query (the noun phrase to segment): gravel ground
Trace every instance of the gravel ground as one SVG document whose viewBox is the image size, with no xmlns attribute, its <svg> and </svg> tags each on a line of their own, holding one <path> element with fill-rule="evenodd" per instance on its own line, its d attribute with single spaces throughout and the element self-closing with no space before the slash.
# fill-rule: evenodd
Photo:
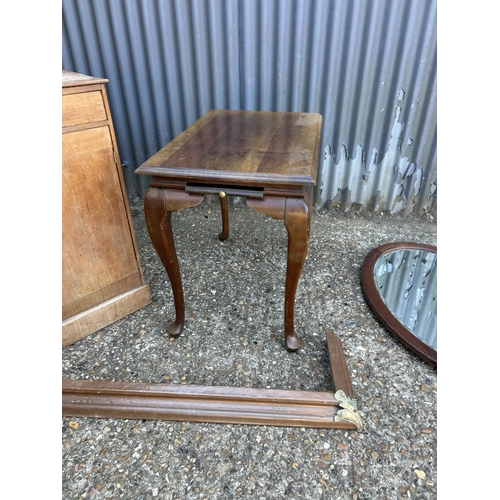
<svg viewBox="0 0 500 500">
<path fill-rule="evenodd" d="M 358 406 L 366 429 L 362 432 L 339 430 L 158 421 L 62 417 L 62 499 L 294 499 L 437 499 L 437 371 L 396 342 L 375 318 L 364 299 L 360 283 L 360 266 L 370 250 L 385 243 L 403 241 L 437 244 L 437 222 L 432 219 L 326 210 L 313 214 L 311 242 L 296 298 L 296 326 L 304 344 L 296 354 L 284 350 L 282 329 L 287 237 L 283 223 L 250 210 L 243 201 L 230 204 L 230 236 L 226 242 L 219 242 L 220 214 L 215 200 L 209 196 L 200 206 L 174 214 L 172 219 L 185 290 L 187 318 L 183 334 L 176 340 L 165 334 L 166 319 L 173 317 L 173 299 L 167 276 L 149 240 L 141 204 L 130 202 L 143 270 L 152 293 L 151 304 L 62 351 L 62 373 L 64 378 L 212 385 L 322 391 L 333 390 L 324 330 L 333 329 L 342 342 Z"/>
</svg>

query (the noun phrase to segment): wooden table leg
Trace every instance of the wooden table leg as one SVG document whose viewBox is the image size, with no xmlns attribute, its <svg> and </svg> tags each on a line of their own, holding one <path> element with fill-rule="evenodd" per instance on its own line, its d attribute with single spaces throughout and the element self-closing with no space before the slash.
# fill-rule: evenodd
<svg viewBox="0 0 500 500">
<path fill-rule="evenodd" d="M 181 190 L 151 187 L 145 196 L 144 206 L 146 223 L 151 241 L 164 266 L 171 283 L 175 306 L 175 320 L 167 326 L 167 330 L 173 337 L 177 337 L 181 334 L 185 317 L 185 310 L 181 276 L 177 256 L 171 225 L 171 212 L 198 205 L 203 199 L 203 195 L 187 193 Z"/>
<path fill-rule="evenodd" d="M 300 347 L 301 341 L 294 329 L 294 311 L 295 299 L 297 287 L 308 250 L 310 234 L 311 216 L 311 202 L 307 195 L 303 198 L 286 198 L 284 223 L 288 233 L 288 245 L 287 268 L 285 291 L 284 321 L 285 331 L 285 343 L 287 350 L 294 352 Z"/>
<path fill-rule="evenodd" d="M 221 191 L 219 195 L 220 204 L 222 217 L 222 231 L 218 234 L 219 240 L 223 241 L 227 239 L 229 234 L 229 226 L 228 205 L 227 196 L 225 192 Z"/>
<path fill-rule="evenodd" d="M 302 198 L 267 197 L 261 200 L 247 198 L 247 203 L 250 208 L 274 218 L 283 220 L 288 233 L 288 247 L 284 314 L 285 346 L 288 351 L 296 352 L 302 343 L 295 331 L 294 324 L 294 310 L 296 291 L 308 249 L 310 233 L 312 207 L 310 198 L 307 194 Z"/>
</svg>

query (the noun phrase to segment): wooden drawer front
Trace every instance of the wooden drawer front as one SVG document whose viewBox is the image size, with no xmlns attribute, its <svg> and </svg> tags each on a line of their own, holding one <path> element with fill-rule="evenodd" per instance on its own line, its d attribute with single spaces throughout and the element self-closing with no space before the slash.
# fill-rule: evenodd
<svg viewBox="0 0 500 500">
<path fill-rule="evenodd" d="M 74 94 L 63 95 L 62 100 L 62 126 L 65 127 L 87 123 L 105 121 L 107 118 L 101 91 L 93 91 Z"/>
</svg>

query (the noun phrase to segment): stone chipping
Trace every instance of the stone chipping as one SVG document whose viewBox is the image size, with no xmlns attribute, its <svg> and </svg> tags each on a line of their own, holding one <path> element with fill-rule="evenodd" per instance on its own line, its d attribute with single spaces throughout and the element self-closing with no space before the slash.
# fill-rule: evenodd
<svg viewBox="0 0 500 500">
<path fill-rule="evenodd" d="M 333 390 L 324 329 L 332 329 L 341 340 L 365 431 L 121 419 L 62 417 L 62 499 L 283 499 L 437 499 L 437 370 L 407 350 L 380 324 L 367 305 L 359 282 L 362 261 L 373 248 L 389 242 L 407 241 L 437 245 L 437 221 L 431 218 L 330 210 L 314 211 L 309 251 L 298 288 L 295 309 L 296 329 L 304 344 L 297 353 L 287 353 L 283 343 L 283 303 L 286 266 L 287 236 L 283 223 L 250 210 L 242 199 L 231 202 L 229 207 L 230 233 L 228 241 L 218 241 L 221 221 L 217 200 L 207 196 L 202 205 L 173 214 L 172 221 L 184 287 L 187 320 L 181 337 L 173 340 L 164 329 L 174 313 L 173 298 L 167 275 L 150 242 L 140 200 L 129 201 L 143 271 L 152 293 L 151 304 L 61 351 L 63 378 L 324 391 Z"/>
</svg>

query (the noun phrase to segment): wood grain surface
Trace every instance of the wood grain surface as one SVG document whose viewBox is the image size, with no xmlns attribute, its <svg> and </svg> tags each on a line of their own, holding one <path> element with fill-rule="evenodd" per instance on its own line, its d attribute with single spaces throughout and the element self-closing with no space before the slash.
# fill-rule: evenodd
<svg viewBox="0 0 500 500">
<path fill-rule="evenodd" d="M 118 150 L 104 84 L 107 80 L 62 70 L 62 317 L 62 339 L 64 347 L 135 311 L 151 301 L 149 286 L 145 283 L 141 267 L 120 165 Z"/>
<path fill-rule="evenodd" d="M 62 210 L 63 232 L 62 238 L 63 276 L 63 320 L 68 318 L 113 297 L 142 284 L 142 277 L 138 271 L 137 258 L 132 239 L 130 235 L 131 230 L 124 205 L 120 183 L 115 171 L 112 144 L 108 127 L 101 127 L 63 135 L 63 205 Z"/>
<path fill-rule="evenodd" d="M 243 185 L 251 184 L 255 186 L 288 185 L 314 185 L 316 181 L 318 152 L 322 120 L 321 115 L 314 113 L 215 110 L 211 110 L 137 169 L 136 174 L 145 174 L 153 176 L 210 182 L 237 182 Z"/>
<path fill-rule="evenodd" d="M 208 386 L 86 380 L 76 380 L 62 379 L 62 414 L 68 416 L 108 418 L 144 419 L 282 426 L 351 429 L 357 428 L 352 422 L 335 418 L 341 408 L 334 392 L 231 387 L 227 386 Z M 331 366 L 333 382 L 336 391 L 352 392 L 350 379 L 346 364 L 342 362 Z M 331 361 L 345 359 L 340 341 L 330 329 L 327 333 L 327 341 Z"/>
</svg>

